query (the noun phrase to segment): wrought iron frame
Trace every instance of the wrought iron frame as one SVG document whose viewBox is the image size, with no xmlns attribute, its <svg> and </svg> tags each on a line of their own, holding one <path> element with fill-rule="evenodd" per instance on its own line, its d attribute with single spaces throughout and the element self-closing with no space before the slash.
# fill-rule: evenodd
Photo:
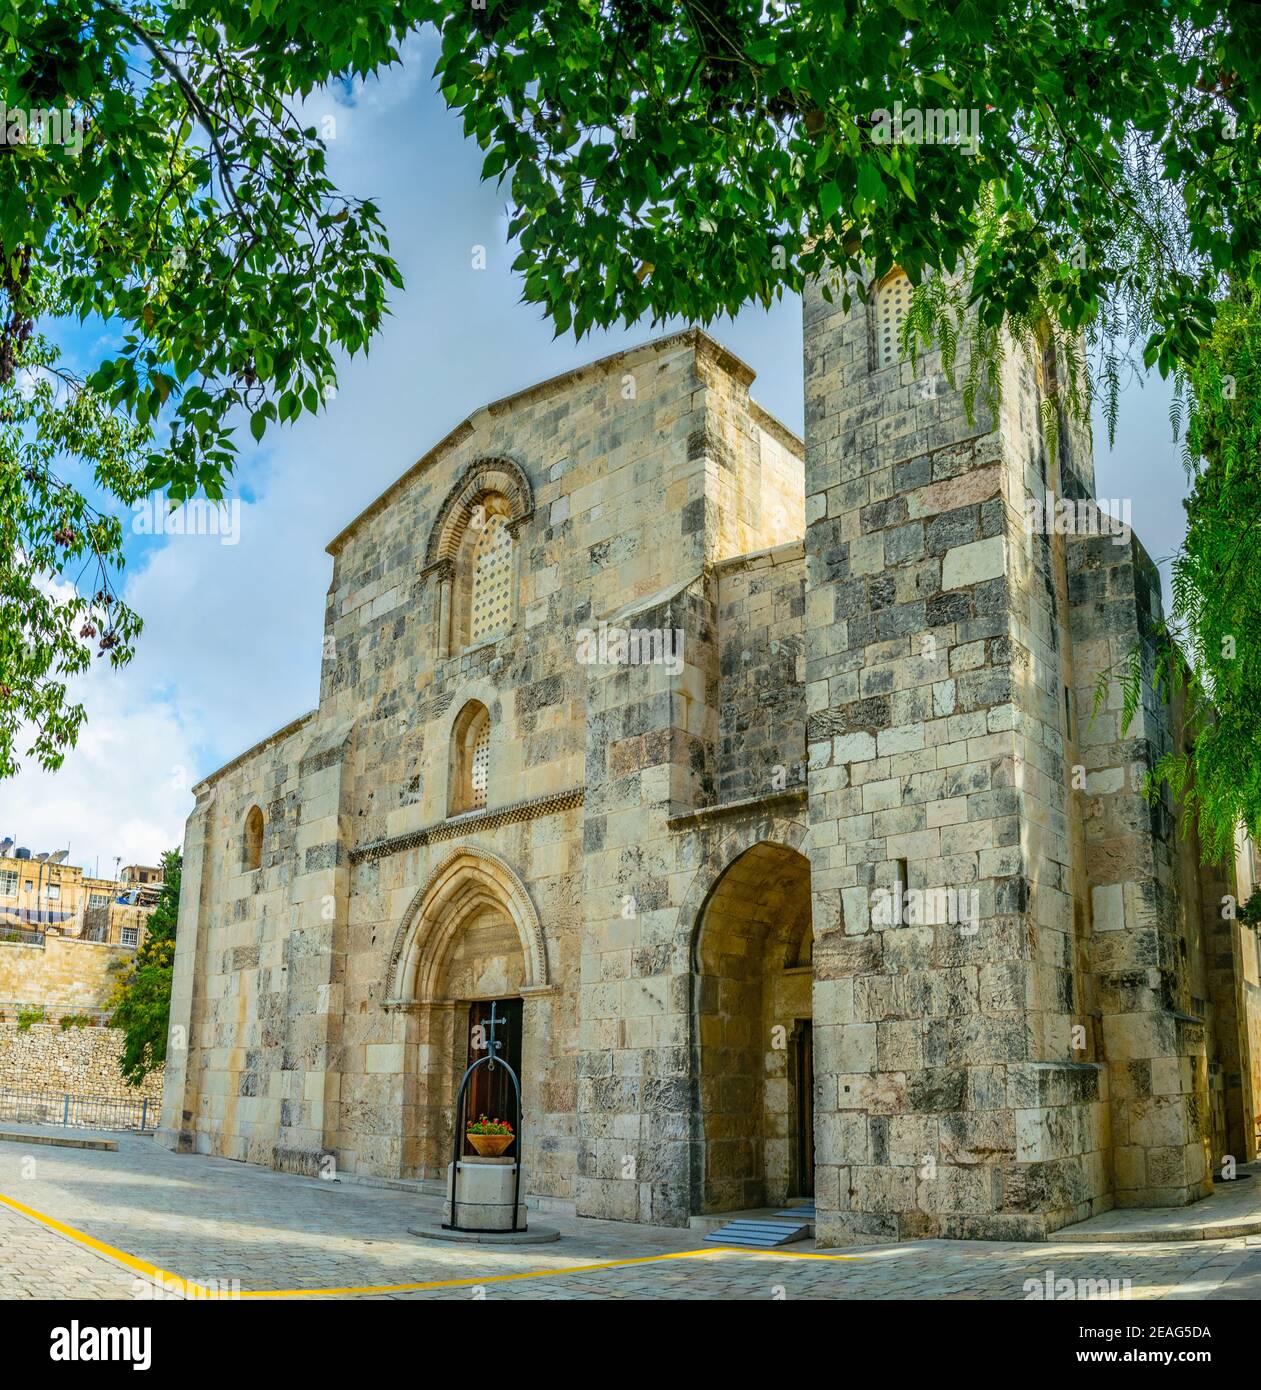
<svg viewBox="0 0 1261 1390">
<path fill-rule="evenodd" d="M 519 1220 L 520 1188 L 522 1164 L 522 1110 L 520 1081 L 513 1067 L 504 1060 L 496 1058 L 495 1054 L 501 1045 L 494 1037 L 494 1028 L 497 1021 L 492 1007 L 491 1032 L 488 1054 L 477 1059 L 468 1066 L 460 1085 L 456 1103 L 455 1130 L 449 1196 L 449 1221 L 442 1223 L 443 1229 L 467 1231 L 471 1233 L 503 1233 L 487 1228 L 470 1228 L 459 1225 L 457 1219 L 458 1205 L 456 1195 L 459 1168 L 463 1155 L 468 1084 L 476 1068 L 485 1065 L 492 1073 L 497 1065 L 505 1069 L 513 1082 L 515 1103 L 514 1143 L 517 1149 L 514 1159 L 514 1174 L 511 1233 L 520 1231 Z"/>
</svg>

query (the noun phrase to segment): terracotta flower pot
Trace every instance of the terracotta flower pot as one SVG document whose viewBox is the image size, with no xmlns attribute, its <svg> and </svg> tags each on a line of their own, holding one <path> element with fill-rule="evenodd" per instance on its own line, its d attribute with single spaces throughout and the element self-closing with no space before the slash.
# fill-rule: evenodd
<svg viewBox="0 0 1261 1390">
<path fill-rule="evenodd" d="M 478 1155 L 485 1157 L 498 1157 L 514 1142 L 515 1134 L 488 1134 L 470 1133 L 466 1136 Z"/>
</svg>

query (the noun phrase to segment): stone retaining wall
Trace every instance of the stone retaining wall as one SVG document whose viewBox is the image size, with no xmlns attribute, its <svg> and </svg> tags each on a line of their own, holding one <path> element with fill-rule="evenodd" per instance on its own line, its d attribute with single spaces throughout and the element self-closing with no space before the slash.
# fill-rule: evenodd
<svg viewBox="0 0 1261 1390">
<path fill-rule="evenodd" d="M 99 943 L 49 934 L 42 946 L 0 941 L 0 999 L 43 1005 L 55 1013 L 105 1009 L 112 994 L 116 976 L 108 969 L 114 961 L 129 961 L 136 955 L 134 950 L 120 945 Z"/>
<path fill-rule="evenodd" d="M 123 1034 L 120 1030 L 100 1027 L 73 1027 L 63 1031 L 58 1024 L 38 1024 L 21 1031 L 14 1022 L 0 1025 L 0 1092 L 27 1094 L 50 1092 L 78 1097 L 146 1099 L 157 1102 L 162 1097 L 162 1070 L 152 1073 L 140 1088 L 129 1088 L 120 1073 L 118 1063 L 122 1051 Z"/>
</svg>

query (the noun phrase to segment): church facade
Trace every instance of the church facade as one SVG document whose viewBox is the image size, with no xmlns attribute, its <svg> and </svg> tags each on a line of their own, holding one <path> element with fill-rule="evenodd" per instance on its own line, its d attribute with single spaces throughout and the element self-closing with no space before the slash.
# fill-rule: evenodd
<svg viewBox="0 0 1261 1390">
<path fill-rule="evenodd" d="M 661 1225 L 814 1196 L 819 1243 L 922 1237 L 1035 1238 L 1114 1205 L 1178 1205 L 1206 1195 L 1218 1165 L 1256 1157 L 1261 1017 L 1257 938 L 1230 910 L 1252 885 L 1203 866 L 1176 805 L 1144 799 L 1141 775 L 1180 734 L 1177 717 L 1150 692 L 1125 730 L 1116 683 L 1096 713 L 1095 682 L 1137 646 L 1149 665 L 1160 578 L 1137 540 L 1096 511 L 1090 441 L 1067 421 L 1048 449 L 1042 405 L 1055 364 L 1008 355 L 1000 412 L 970 422 L 932 355 L 915 374 L 896 349 L 908 285 L 897 273 L 846 312 L 813 287 L 804 303 L 805 445 L 750 399 L 751 371 L 698 329 L 615 355 L 480 409 L 444 438 L 332 542 L 319 706 L 201 782 L 187 829 L 161 1140 L 176 1147 L 296 1170 L 438 1180 L 452 1156 L 454 1096 L 491 1020 L 523 1083 L 523 1190 L 541 1208 Z M 511 1098 L 482 1071 L 473 1109 L 506 1116 Z M 1074 526 L 1051 525 L 1048 494 L 1074 502 Z"/>
</svg>

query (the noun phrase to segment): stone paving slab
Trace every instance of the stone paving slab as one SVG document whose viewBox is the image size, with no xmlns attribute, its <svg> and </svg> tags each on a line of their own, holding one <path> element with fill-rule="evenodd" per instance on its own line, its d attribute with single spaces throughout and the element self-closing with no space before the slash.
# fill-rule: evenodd
<svg viewBox="0 0 1261 1390">
<path fill-rule="evenodd" d="M 1109 1242 L 1192 1241 L 1235 1238 L 1261 1234 L 1261 1164 L 1240 1165 L 1239 1172 L 1248 1177 L 1215 1184 L 1210 1196 L 1189 1206 L 1163 1209 L 1116 1209 L 1062 1229 L 1054 1234 L 1054 1240 L 1064 1242 Z"/>
<path fill-rule="evenodd" d="M 5 1208 L 0 1207 L 0 1300 L 78 1298 L 100 1300 L 130 1300 L 137 1296 L 135 1276 L 105 1257 L 85 1249 Z"/>
<path fill-rule="evenodd" d="M 525 1299 L 1027 1299 L 1053 1280 L 1117 1281 L 1116 1292 L 1138 1300 L 1234 1297 L 1234 1288 L 1261 1285 L 1261 1252 L 1241 1238 L 1152 1244 L 1060 1242 L 1018 1243 L 930 1241 L 819 1253 L 811 1242 L 768 1253 L 706 1247 L 703 1233 L 546 1215 L 563 1236 L 556 1245 L 509 1249 L 442 1245 L 406 1235 L 407 1225 L 437 1210 L 437 1199 L 391 1189 L 327 1182 L 220 1159 L 169 1153 L 148 1139 L 120 1135 L 118 1153 L 7 1145 L 0 1149 L 0 1194 L 162 1271 L 255 1295 L 348 1297 L 351 1289 L 368 1298 Z M 150 1296 L 136 1272 L 0 1204 L 0 1298 L 128 1298 Z"/>
</svg>

